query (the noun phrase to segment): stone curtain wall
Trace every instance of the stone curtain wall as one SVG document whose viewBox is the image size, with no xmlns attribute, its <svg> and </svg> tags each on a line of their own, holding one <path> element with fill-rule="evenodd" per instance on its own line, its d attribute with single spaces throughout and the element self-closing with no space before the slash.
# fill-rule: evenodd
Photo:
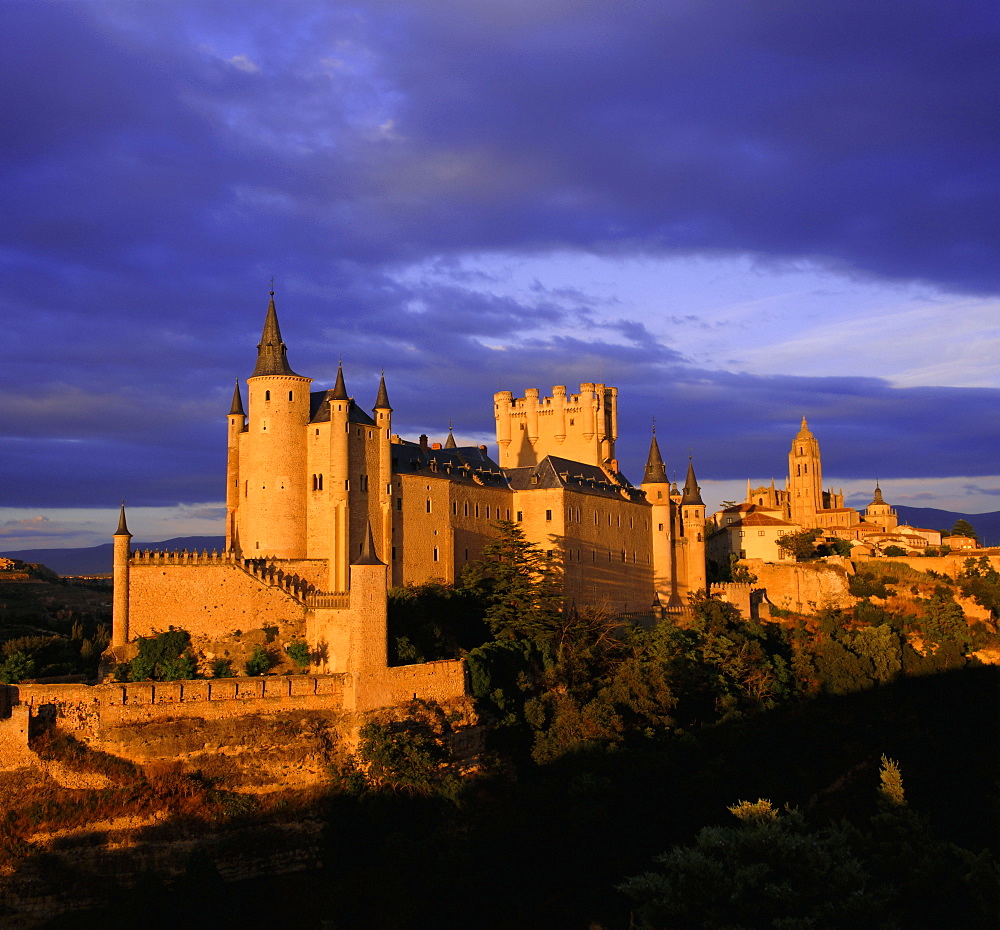
<svg viewBox="0 0 1000 930">
<path fill-rule="evenodd" d="M 467 695 L 465 663 L 461 660 L 443 660 L 421 664 L 388 668 L 387 673 L 386 704 L 393 705 L 402 704 L 417 697 L 426 700 L 434 700 L 445 703 L 461 699 Z"/>
<path fill-rule="evenodd" d="M 216 637 L 234 632 L 304 622 L 306 607 L 282 587 L 265 583 L 235 563 L 167 564 L 133 560 L 130 571 L 130 620 L 129 640 L 163 631 L 172 625 L 186 630 L 194 637 Z"/>
</svg>

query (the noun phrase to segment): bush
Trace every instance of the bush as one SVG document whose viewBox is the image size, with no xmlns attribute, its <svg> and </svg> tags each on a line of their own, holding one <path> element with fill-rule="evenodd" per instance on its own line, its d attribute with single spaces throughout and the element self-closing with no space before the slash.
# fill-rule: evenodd
<svg viewBox="0 0 1000 930">
<path fill-rule="evenodd" d="M 194 678 L 197 672 L 197 662 L 190 648 L 190 635 L 187 631 L 172 627 L 167 631 L 150 638 L 140 636 L 137 641 L 138 655 L 128 663 L 128 677 L 130 681 L 155 680 L 178 680 Z"/>
<path fill-rule="evenodd" d="M 297 640 L 289 643 L 285 650 L 288 656 L 295 666 L 297 671 L 301 673 L 308 667 L 311 661 L 311 655 L 308 645 L 305 641 Z"/>
<path fill-rule="evenodd" d="M 256 645 L 246 664 L 246 674 L 249 676 L 257 676 L 262 675 L 268 671 L 272 666 L 273 660 L 267 649 L 261 645 Z"/>
</svg>

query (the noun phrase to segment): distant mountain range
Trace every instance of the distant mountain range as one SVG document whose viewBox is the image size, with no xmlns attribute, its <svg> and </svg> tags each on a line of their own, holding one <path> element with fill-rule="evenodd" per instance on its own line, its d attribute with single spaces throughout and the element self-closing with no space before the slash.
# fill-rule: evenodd
<svg viewBox="0 0 1000 930">
<path fill-rule="evenodd" d="M 43 564 L 60 575 L 88 575 L 111 573 L 113 566 L 113 543 L 107 543 L 96 546 L 83 548 L 42 549 L 5 551 L 0 554 L 26 562 Z M 960 519 L 964 519 L 974 527 L 983 545 L 1000 545 L 1000 511 L 980 514 L 967 514 L 930 508 L 895 506 L 901 522 L 917 527 L 942 530 L 949 529 Z M 134 542 L 132 549 L 187 550 L 221 550 L 225 543 L 224 537 L 195 536 L 175 538 L 157 542 Z"/>
<path fill-rule="evenodd" d="M 113 566 L 113 543 L 106 543 L 97 546 L 80 548 L 40 549 L 13 551 L 5 551 L 0 554 L 29 563 L 41 563 L 60 575 L 89 575 L 111 573 Z M 132 550 L 150 549 L 167 550 L 221 550 L 225 544 L 225 538 L 221 536 L 195 536 L 174 538 L 157 542 L 133 542 Z"/>
</svg>

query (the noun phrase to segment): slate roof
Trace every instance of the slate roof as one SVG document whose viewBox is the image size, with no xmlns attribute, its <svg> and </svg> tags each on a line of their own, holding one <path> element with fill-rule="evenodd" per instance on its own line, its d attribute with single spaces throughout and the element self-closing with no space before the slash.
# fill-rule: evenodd
<svg viewBox="0 0 1000 930">
<path fill-rule="evenodd" d="M 505 488 L 509 487 L 507 477 L 498 464 L 491 459 L 485 449 L 475 446 L 444 448 L 425 448 L 419 443 L 404 440 L 391 444 L 392 469 L 394 474 L 420 474 L 426 477 L 442 478 L 466 483 Z"/>
<path fill-rule="evenodd" d="M 623 496 L 630 500 L 641 501 L 645 499 L 644 493 L 630 484 L 621 474 L 615 474 L 613 478 L 599 466 L 585 464 L 554 456 L 547 456 L 537 465 L 506 469 L 513 490 L 527 490 L 539 488 L 563 488 L 605 496 Z"/>
<path fill-rule="evenodd" d="M 331 389 L 317 392 L 310 392 L 310 423 L 330 422 L 330 407 L 328 401 L 345 399 L 336 397 L 336 389 Z M 357 405 L 353 398 L 348 398 L 348 422 L 368 426 L 376 426 L 375 421 Z"/>
</svg>

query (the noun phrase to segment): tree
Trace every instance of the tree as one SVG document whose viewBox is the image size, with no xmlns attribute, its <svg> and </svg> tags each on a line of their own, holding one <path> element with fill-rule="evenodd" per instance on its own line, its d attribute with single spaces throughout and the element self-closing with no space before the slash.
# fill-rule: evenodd
<svg viewBox="0 0 1000 930">
<path fill-rule="evenodd" d="M 300 640 L 296 640 L 289 643 L 284 650 L 295 666 L 297 671 L 301 673 L 309 666 L 311 659 L 311 655 L 308 644 L 304 641 Z"/>
<path fill-rule="evenodd" d="M 903 557 L 907 554 L 905 549 L 897 545 L 888 545 L 883 551 L 883 555 L 890 558 L 899 557 Z"/>
<path fill-rule="evenodd" d="M 960 518 L 953 526 L 950 535 L 964 536 L 974 539 L 978 544 L 979 538 L 974 527 L 965 520 Z"/>
<path fill-rule="evenodd" d="M 31 656 L 21 651 L 15 651 L 7 657 L 0 666 L 0 682 L 11 684 L 15 684 L 34 676 L 36 672 L 36 665 Z"/>
<path fill-rule="evenodd" d="M 271 668 L 273 661 L 271 656 L 267 649 L 263 646 L 258 644 L 254 648 L 251 655 L 246 662 L 246 674 L 249 676 L 258 676 L 263 674 Z"/>
<path fill-rule="evenodd" d="M 139 637 L 137 641 L 138 655 L 128 663 L 127 676 L 130 681 L 153 680 L 180 680 L 194 678 L 197 672 L 197 662 L 190 646 L 190 635 L 186 630 L 170 627 L 168 631 L 160 633 L 153 637 Z"/>
<path fill-rule="evenodd" d="M 562 602 L 561 572 L 553 559 L 527 540 L 520 526 L 510 521 L 500 521 L 494 524 L 498 535 L 484 547 L 481 559 L 471 565 L 462 580 L 465 587 L 477 587 L 484 592 L 488 606 L 483 617 L 496 637 L 511 639 L 523 638 L 542 643 L 550 640 L 557 631 Z"/>
<path fill-rule="evenodd" d="M 777 538 L 776 543 L 779 547 L 792 555 L 797 562 L 806 561 L 817 557 L 816 541 L 822 534 L 822 530 L 818 529 L 804 530 L 797 533 L 787 534 Z"/>
</svg>

